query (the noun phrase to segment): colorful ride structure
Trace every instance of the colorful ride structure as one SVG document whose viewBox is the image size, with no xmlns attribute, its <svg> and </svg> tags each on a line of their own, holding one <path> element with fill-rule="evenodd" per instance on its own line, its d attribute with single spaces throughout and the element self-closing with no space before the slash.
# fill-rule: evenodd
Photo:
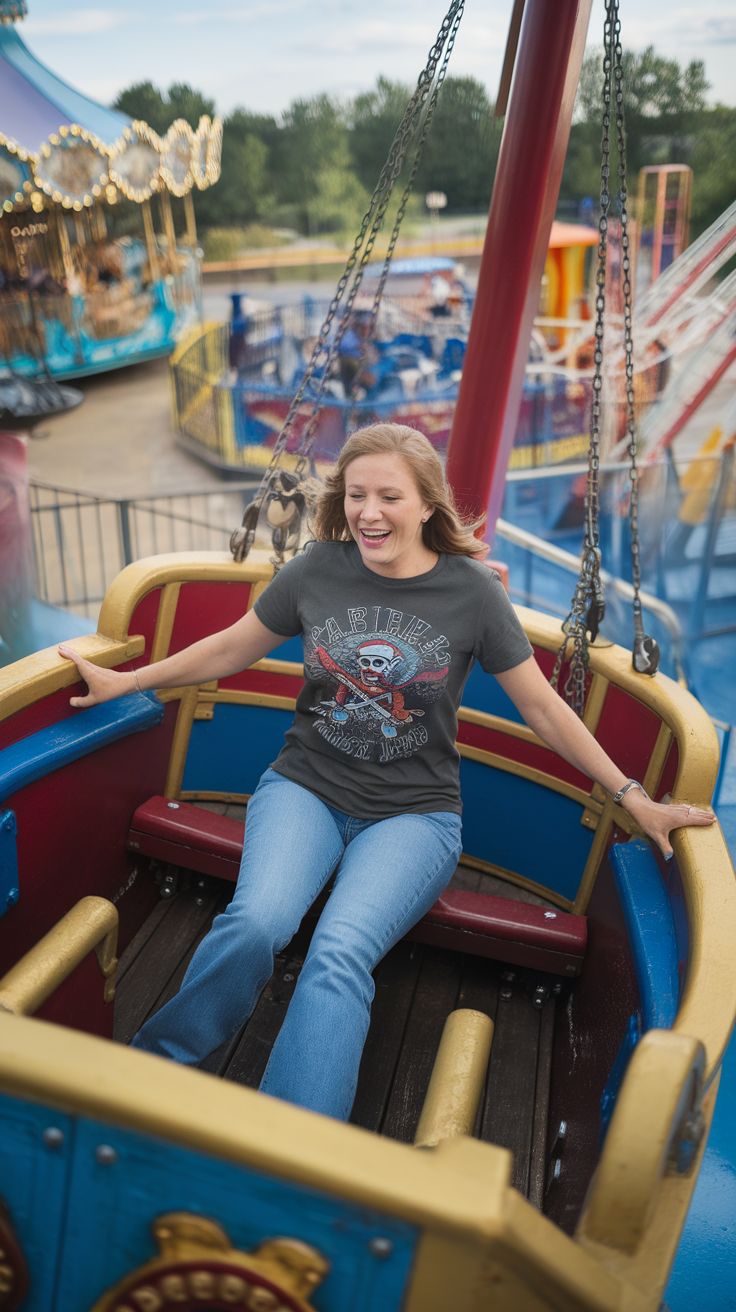
<svg viewBox="0 0 736 1312">
<path fill-rule="evenodd" d="M 392 262 L 381 300 L 375 331 L 356 389 L 354 383 L 367 333 L 371 330 L 371 304 L 383 262 L 368 266 L 327 388 L 314 447 L 315 464 L 320 471 L 331 464 L 350 430 L 377 419 L 410 424 L 424 433 L 444 456 L 447 448 L 462 370 L 474 297 L 463 282 L 462 267 L 447 257 L 414 257 Z M 206 461 L 230 472 L 263 473 L 312 351 L 328 303 L 305 298 L 303 305 L 259 309 L 247 315 L 240 310 L 241 296 L 236 294 L 234 316 L 229 324 L 207 324 L 184 339 L 171 358 L 174 423 L 183 446 Z M 589 336 L 589 252 L 598 240 L 594 229 L 553 222 L 511 468 L 524 468 L 582 456 L 587 450 L 587 414 L 590 398 L 590 370 L 577 368 L 579 343 Z M 310 410 L 309 394 L 294 427 L 289 450 L 294 453 Z"/>
<path fill-rule="evenodd" d="M 372 1017 L 351 1124 L 339 1124 L 255 1092 L 305 956 L 314 921 L 308 917 L 283 953 L 250 1021 L 194 1071 L 125 1046 L 142 1023 L 178 989 L 190 953 L 232 894 L 249 794 L 281 743 L 303 676 L 301 644 L 294 638 L 248 671 L 204 685 L 129 696 L 79 714 L 69 706 L 77 672 L 50 647 L 0 672 L 0 1195 L 0 1305 L 9 1312 L 181 1312 L 245 1308 L 271 1312 L 659 1312 L 665 1292 L 673 1312 L 688 1312 L 707 1272 L 712 1312 L 725 1312 L 736 1255 L 726 1189 L 710 1197 L 705 1220 L 667 1287 L 715 1111 L 719 1151 L 730 1152 L 719 1113 L 733 1107 L 732 1071 L 723 1062 L 736 1014 L 736 880 L 720 827 L 677 830 L 672 861 L 664 864 L 600 787 L 565 763 L 526 727 L 495 681 L 474 669 L 466 687 L 457 736 L 465 810 L 463 857 L 447 893 L 378 967 Z M 446 463 L 461 501 L 496 516 L 513 442 L 590 10 L 581 0 L 526 0 L 476 301 Z M 75 640 L 84 656 L 107 667 L 130 669 L 157 661 L 242 616 L 273 577 L 273 565 L 220 552 L 151 557 L 128 566 L 109 588 L 95 634 Z M 655 796 L 708 805 L 718 772 L 718 742 L 710 717 L 686 690 L 667 676 L 635 673 L 629 653 L 600 639 L 592 645 L 582 690 L 584 721 L 609 753 Z M 519 613 L 543 670 L 550 674 L 564 635 L 557 620 L 522 607 Z M 397 633 L 416 633 L 415 617 L 390 613 Z M 463 7 L 452 0 L 446 34 Z"/>
<path fill-rule="evenodd" d="M 25 13 L 24 2 L 1 0 L 0 58 L 0 377 L 50 375 L 57 378 L 78 376 L 169 353 L 201 316 L 201 280 L 191 188 L 206 188 L 220 176 L 221 121 L 202 117 L 195 132 L 183 119 L 172 124 L 163 140 L 146 124 L 99 105 L 72 89 L 31 55 L 14 25 Z M 177 239 L 171 197 L 182 199 L 186 232 Z M 157 195 L 161 230 L 158 234 L 150 200 Z"/>
</svg>

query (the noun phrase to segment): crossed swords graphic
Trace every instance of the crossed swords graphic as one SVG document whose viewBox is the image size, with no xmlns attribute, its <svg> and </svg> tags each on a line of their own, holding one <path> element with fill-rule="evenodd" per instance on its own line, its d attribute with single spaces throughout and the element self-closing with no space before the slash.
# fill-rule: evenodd
<svg viewBox="0 0 736 1312">
<path fill-rule="evenodd" d="M 382 696 L 390 696 L 391 689 L 383 690 L 374 696 L 365 693 L 358 683 L 345 673 L 341 669 L 332 659 L 323 647 L 318 647 L 315 652 L 324 668 L 354 693 L 360 703 L 368 706 L 386 721 L 396 726 L 406 722 L 397 720 L 392 713 L 378 703 L 378 698 Z M 424 716 L 424 711 L 411 709 L 411 716 Z"/>
</svg>

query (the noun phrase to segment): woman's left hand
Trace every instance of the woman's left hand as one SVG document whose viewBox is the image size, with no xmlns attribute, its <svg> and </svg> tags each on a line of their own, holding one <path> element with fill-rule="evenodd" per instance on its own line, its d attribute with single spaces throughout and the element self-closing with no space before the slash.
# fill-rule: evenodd
<svg viewBox="0 0 736 1312">
<path fill-rule="evenodd" d="M 667 804 L 654 802 L 633 788 L 622 800 L 622 807 L 630 814 L 642 831 L 658 845 L 665 859 L 670 860 L 673 854 L 669 833 L 678 828 L 692 826 L 700 827 L 713 825 L 716 818 L 714 812 L 683 804 Z"/>
</svg>

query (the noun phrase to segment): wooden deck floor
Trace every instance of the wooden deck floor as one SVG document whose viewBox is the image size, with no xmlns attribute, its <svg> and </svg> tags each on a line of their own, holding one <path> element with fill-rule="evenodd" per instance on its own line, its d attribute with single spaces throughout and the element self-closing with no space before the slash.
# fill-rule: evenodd
<svg viewBox="0 0 736 1312">
<path fill-rule="evenodd" d="M 512 1183 L 538 1207 L 542 1205 L 545 1178 L 548 1104 L 554 1021 L 554 994 L 539 1009 L 530 1002 L 525 973 L 491 961 L 403 940 L 386 957 L 375 971 L 376 993 L 351 1122 L 403 1142 L 412 1142 L 444 1023 L 453 1009 L 466 1006 L 489 1014 L 496 1026 L 485 1091 L 475 1128 L 476 1137 L 510 1148 L 514 1156 Z M 115 1007 L 115 1039 L 128 1044 L 142 1024 L 177 992 L 191 957 L 216 916 L 228 905 L 234 886 L 221 880 L 194 877 L 189 888 L 157 906 L 121 958 Z M 305 959 L 316 917 L 312 913 L 275 963 L 275 969 L 252 1015 L 235 1037 L 203 1061 L 202 1068 L 218 1076 L 257 1088 Z M 542 899 L 460 866 L 451 885 L 542 903 Z"/>
</svg>

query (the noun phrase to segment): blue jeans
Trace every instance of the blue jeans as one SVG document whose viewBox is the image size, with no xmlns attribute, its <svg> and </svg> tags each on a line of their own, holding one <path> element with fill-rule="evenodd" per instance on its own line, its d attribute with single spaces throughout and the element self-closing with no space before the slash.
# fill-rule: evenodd
<svg viewBox="0 0 736 1312">
<path fill-rule="evenodd" d="M 379 821 L 355 819 L 324 804 L 315 795 L 268 768 L 249 802 L 241 869 L 233 900 L 195 952 L 178 994 L 141 1028 L 132 1045 L 182 1063 L 196 1064 L 235 1033 L 251 1012 L 273 971 L 274 957 L 291 939 L 306 912 L 337 868 L 336 883 L 320 918 L 285 1019 L 260 1087 L 271 1095 L 342 1120 L 349 1118 L 375 989 L 371 973 L 379 961 L 430 908 L 451 879 L 461 851 L 461 819 L 453 812 L 406 814 Z"/>
</svg>

